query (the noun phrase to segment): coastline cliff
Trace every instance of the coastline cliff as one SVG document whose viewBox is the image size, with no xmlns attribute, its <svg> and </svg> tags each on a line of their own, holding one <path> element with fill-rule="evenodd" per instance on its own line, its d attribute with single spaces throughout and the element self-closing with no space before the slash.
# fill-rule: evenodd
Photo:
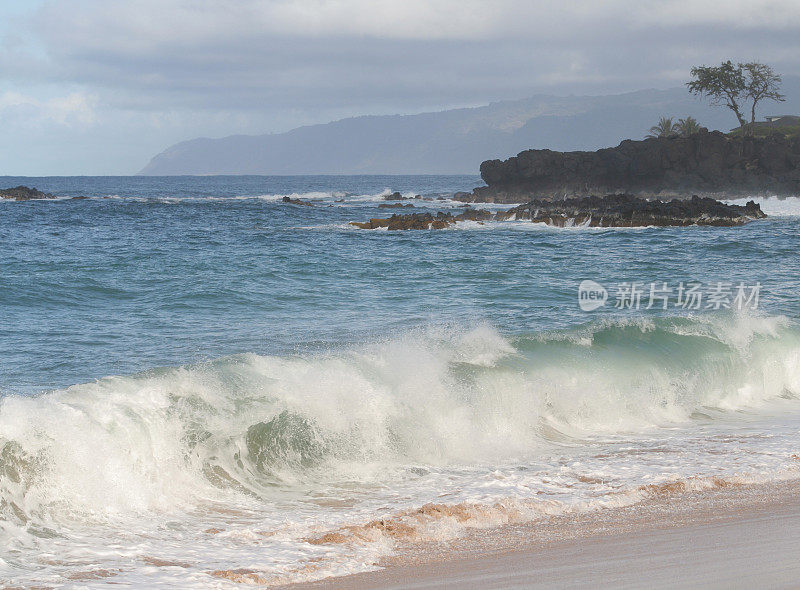
<svg viewBox="0 0 800 590">
<path fill-rule="evenodd" d="M 756 195 L 800 196 L 800 138 L 789 139 L 780 134 L 742 139 L 721 133 L 704 130 L 688 137 L 649 138 L 641 141 L 625 140 L 616 147 L 590 152 L 560 152 L 548 150 L 528 150 L 504 161 L 492 160 L 483 162 L 480 168 L 482 178 L 488 186 L 476 188 L 472 193 L 458 193 L 455 198 L 464 201 L 510 203 L 528 202 L 532 199 L 559 199 L 600 194 L 626 193 L 646 198 L 687 198 L 695 195 L 728 198 Z"/>
</svg>

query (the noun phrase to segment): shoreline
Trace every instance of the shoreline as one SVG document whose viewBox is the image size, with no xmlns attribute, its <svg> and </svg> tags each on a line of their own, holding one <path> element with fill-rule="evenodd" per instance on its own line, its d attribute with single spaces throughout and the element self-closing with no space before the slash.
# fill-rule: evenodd
<svg viewBox="0 0 800 590">
<path fill-rule="evenodd" d="M 666 488 L 663 494 L 623 508 L 606 508 L 590 513 L 553 516 L 522 524 L 513 524 L 487 529 L 470 529 L 462 536 L 447 543 L 430 542 L 400 545 L 394 555 L 377 563 L 381 570 L 282 586 L 288 590 L 390 588 L 395 589 L 469 587 L 498 588 L 563 587 L 735 587 L 796 587 L 800 579 L 800 563 L 793 557 L 800 553 L 800 478 L 776 483 L 726 486 L 720 489 L 674 493 Z"/>
</svg>

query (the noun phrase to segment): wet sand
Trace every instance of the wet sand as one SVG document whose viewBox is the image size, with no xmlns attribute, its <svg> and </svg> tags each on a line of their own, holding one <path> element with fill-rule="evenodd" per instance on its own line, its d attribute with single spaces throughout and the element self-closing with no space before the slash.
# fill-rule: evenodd
<svg viewBox="0 0 800 590">
<path fill-rule="evenodd" d="M 629 507 L 600 510 L 591 514 L 558 516 L 526 524 L 473 530 L 455 541 L 401 546 L 396 556 L 380 563 L 382 570 L 288 587 L 294 589 L 340 588 L 344 589 L 491 588 L 800 588 L 800 482 L 795 480 L 778 484 L 738 486 L 704 492 L 666 493 L 661 497 Z"/>
</svg>

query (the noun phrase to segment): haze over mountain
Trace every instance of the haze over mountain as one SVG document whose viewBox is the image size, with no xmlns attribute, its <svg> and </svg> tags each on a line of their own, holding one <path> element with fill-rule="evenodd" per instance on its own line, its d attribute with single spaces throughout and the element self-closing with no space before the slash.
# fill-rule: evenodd
<svg viewBox="0 0 800 590">
<path fill-rule="evenodd" d="M 546 148 L 557 150 L 592 150 L 616 145 L 625 138 L 641 139 L 661 116 L 683 117 L 690 115 L 710 129 L 728 130 L 736 124 L 733 114 L 725 107 L 714 107 L 689 95 L 684 87 L 663 90 L 647 90 L 608 96 L 559 96 L 540 95 L 520 100 L 493 103 L 486 106 L 412 115 L 366 116 L 345 119 L 326 124 L 301 127 L 281 134 L 237 135 L 218 139 L 202 138 L 181 142 L 156 155 L 139 174 L 148 175 L 271 174 L 476 174 L 482 160 L 510 157 L 525 149 Z M 788 98 L 786 103 L 766 103 L 759 109 L 760 115 L 800 113 L 800 77 L 786 77 L 783 88 Z"/>
</svg>

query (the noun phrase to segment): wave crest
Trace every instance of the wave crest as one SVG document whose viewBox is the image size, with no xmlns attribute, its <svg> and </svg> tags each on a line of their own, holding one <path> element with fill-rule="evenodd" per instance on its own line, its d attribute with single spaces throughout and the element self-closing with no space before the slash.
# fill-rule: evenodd
<svg viewBox="0 0 800 590">
<path fill-rule="evenodd" d="M 686 318 L 642 324 L 603 322 L 566 332 L 505 338 L 486 324 L 470 330 L 423 329 L 380 343 L 310 357 L 275 357 L 247 354 L 193 366 L 157 370 L 129 377 L 111 377 L 34 397 L 7 396 L 0 407 L 0 511 L 3 528 L 33 530 L 65 517 L 103 520 L 119 513 L 193 506 L 208 500 L 269 496 L 279 486 L 349 480 L 369 482 L 412 468 L 533 456 L 565 443 L 579 445 L 586 437 L 693 421 L 699 413 L 708 420 L 742 408 L 757 408 L 775 398 L 800 397 L 800 332 L 784 318 Z"/>
</svg>

